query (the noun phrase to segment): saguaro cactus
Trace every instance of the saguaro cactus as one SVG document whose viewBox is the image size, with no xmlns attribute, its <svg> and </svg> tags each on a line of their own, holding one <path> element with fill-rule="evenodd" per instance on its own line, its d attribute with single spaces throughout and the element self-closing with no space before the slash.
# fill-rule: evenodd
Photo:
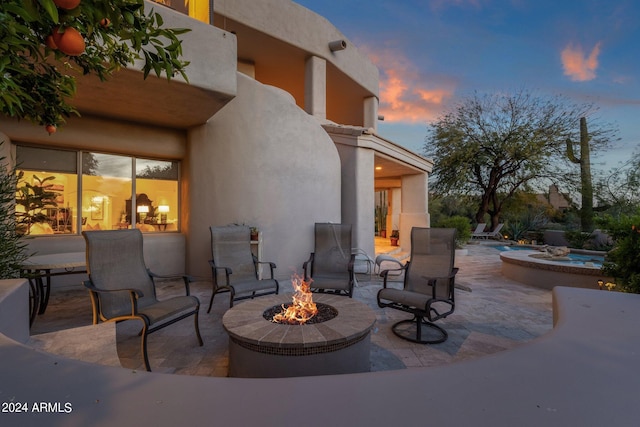
<svg viewBox="0 0 640 427">
<path fill-rule="evenodd" d="M 584 232 L 591 232 L 593 229 L 593 189 L 590 162 L 590 148 L 589 143 L 590 139 L 588 134 L 586 117 L 580 117 L 580 156 L 579 158 L 574 154 L 573 143 L 569 137 L 566 141 L 568 159 L 573 163 L 580 164 L 581 180 L 581 186 L 582 206 L 580 211 L 581 229 Z"/>
</svg>

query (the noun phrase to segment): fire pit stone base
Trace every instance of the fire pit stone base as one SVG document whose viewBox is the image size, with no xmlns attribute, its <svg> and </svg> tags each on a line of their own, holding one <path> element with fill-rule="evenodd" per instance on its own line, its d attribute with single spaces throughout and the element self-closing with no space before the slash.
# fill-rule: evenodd
<svg viewBox="0 0 640 427">
<path fill-rule="evenodd" d="M 315 294 L 314 301 L 332 306 L 339 312 L 336 317 L 323 323 L 300 325 L 289 325 L 273 323 L 262 317 L 266 308 L 291 301 L 291 295 L 270 296 L 262 297 L 239 304 L 226 312 L 223 318 L 223 325 L 229 335 L 229 376 L 236 377 L 264 378 L 323 375 L 363 372 L 370 371 L 370 331 L 375 322 L 375 315 L 367 305 L 353 299 L 335 295 Z"/>
</svg>

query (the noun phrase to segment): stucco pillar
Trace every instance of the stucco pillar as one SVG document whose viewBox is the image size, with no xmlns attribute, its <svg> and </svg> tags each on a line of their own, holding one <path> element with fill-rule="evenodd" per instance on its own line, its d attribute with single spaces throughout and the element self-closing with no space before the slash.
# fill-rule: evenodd
<svg viewBox="0 0 640 427">
<path fill-rule="evenodd" d="M 363 127 L 373 129 L 377 134 L 378 110 L 379 101 L 377 97 L 369 97 L 364 99 L 364 115 L 363 113 L 364 120 Z"/>
<path fill-rule="evenodd" d="M 336 144 L 341 161 L 342 173 L 342 194 L 341 198 L 342 206 L 342 223 L 352 224 L 352 246 L 365 250 L 373 259 L 375 254 L 374 237 L 374 152 L 351 145 Z"/>
<path fill-rule="evenodd" d="M 326 119 L 326 60 L 315 56 L 312 56 L 306 60 L 305 67 L 305 111 L 311 115 L 320 119 Z"/>
<path fill-rule="evenodd" d="M 428 176 L 425 172 L 424 174 L 408 175 L 402 176 L 401 210 L 400 217 L 400 244 L 404 251 L 410 251 L 411 247 L 410 238 L 410 232 L 412 227 L 429 227 L 430 221 L 428 211 Z"/>
</svg>

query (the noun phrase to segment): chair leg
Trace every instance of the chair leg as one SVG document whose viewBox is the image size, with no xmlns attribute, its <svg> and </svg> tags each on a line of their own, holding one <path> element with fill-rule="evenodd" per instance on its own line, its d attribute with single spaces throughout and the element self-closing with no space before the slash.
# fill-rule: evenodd
<svg viewBox="0 0 640 427">
<path fill-rule="evenodd" d="M 151 370 L 147 352 L 147 337 L 148 325 L 144 321 L 144 326 L 142 331 L 141 332 L 141 349 L 143 357 L 145 368 L 148 372 L 151 372 Z"/>
<path fill-rule="evenodd" d="M 199 307 L 194 314 L 194 319 L 195 329 L 197 337 L 199 344 L 199 346 L 203 346 L 203 341 L 200 333 L 199 326 Z"/>
<path fill-rule="evenodd" d="M 213 290 L 212 294 L 207 312 L 208 313 L 210 313 L 212 306 L 213 302 L 216 292 L 214 291 Z"/>
<path fill-rule="evenodd" d="M 448 333 L 441 327 L 433 323 L 426 320 L 421 316 L 416 316 L 412 319 L 408 319 L 397 322 L 392 327 L 392 332 L 398 337 L 412 342 L 424 344 L 437 344 L 446 341 L 448 337 Z M 429 331 L 436 333 L 434 338 L 432 333 L 430 337 L 423 337 L 423 326 L 427 327 Z"/>
</svg>

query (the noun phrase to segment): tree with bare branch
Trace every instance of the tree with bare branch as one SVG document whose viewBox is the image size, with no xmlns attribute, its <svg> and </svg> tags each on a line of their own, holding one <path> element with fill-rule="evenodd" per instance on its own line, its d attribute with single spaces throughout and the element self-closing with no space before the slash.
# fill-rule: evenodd
<svg viewBox="0 0 640 427">
<path fill-rule="evenodd" d="M 577 123 L 581 117 L 591 116 L 597 110 L 593 104 L 577 105 L 560 96 L 548 98 L 536 95 L 526 90 L 520 90 L 514 93 L 501 93 L 482 95 L 476 93 L 455 105 L 430 125 L 424 148 L 424 154 L 434 159 L 433 180 L 431 186 L 434 192 L 442 194 L 477 194 L 480 199 L 475 218 L 478 223 L 485 222 L 485 215 L 490 214 L 492 227 L 497 226 L 505 202 L 514 196 L 517 191 L 527 191 L 545 184 L 562 182 L 577 187 L 577 173 L 566 159 L 566 139 L 576 140 Z M 606 148 L 612 139 L 607 137 L 616 133 L 611 125 L 598 125 L 595 120 L 590 141 L 592 151 Z"/>
</svg>

